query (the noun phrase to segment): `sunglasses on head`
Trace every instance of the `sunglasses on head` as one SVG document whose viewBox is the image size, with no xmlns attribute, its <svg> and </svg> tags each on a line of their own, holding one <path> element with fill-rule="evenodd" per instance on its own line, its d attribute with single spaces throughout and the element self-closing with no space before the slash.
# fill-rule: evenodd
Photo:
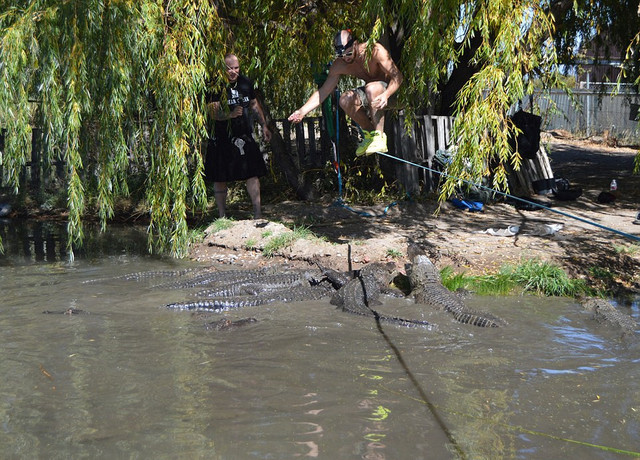
<svg viewBox="0 0 640 460">
<path fill-rule="evenodd" d="M 355 40 L 355 39 L 351 38 L 353 39 L 349 40 L 346 44 L 342 45 L 342 44 L 334 46 L 335 50 L 335 57 L 338 58 L 346 57 L 350 57 L 354 55 L 353 44 Z M 345 51 L 350 48 L 352 49 L 348 52 Z"/>
</svg>

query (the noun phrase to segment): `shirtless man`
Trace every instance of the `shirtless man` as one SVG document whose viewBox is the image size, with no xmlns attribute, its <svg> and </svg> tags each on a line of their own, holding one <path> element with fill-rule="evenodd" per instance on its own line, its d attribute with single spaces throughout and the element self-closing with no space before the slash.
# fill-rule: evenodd
<svg viewBox="0 0 640 460">
<path fill-rule="evenodd" d="M 364 80 L 364 86 L 343 93 L 340 98 L 340 107 L 364 130 L 364 138 L 356 150 L 357 156 L 378 152 L 387 152 L 387 140 L 384 130 L 384 109 L 388 107 L 389 99 L 400 87 L 403 77 L 386 48 L 377 42 L 373 47 L 370 58 L 366 57 L 366 44 L 356 41 L 349 30 L 342 30 L 336 34 L 334 41 L 335 59 L 329 70 L 327 78 L 323 85 L 311 95 L 305 104 L 289 116 L 289 121 L 296 123 L 301 121 L 308 113 L 320 105 L 336 88 L 342 75 L 349 75 Z"/>
</svg>

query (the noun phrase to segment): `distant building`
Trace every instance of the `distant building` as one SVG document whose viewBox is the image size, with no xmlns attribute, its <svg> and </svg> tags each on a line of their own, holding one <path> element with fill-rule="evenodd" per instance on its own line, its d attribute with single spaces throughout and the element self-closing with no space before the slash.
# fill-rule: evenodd
<svg viewBox="0 0 640 460">
<path fill-rule="evenodd" d="M 614 45 L 607 44 L 607 39 L 599 36 L 598 40 L 592 42 L 586 49 L 581 57 L 575 60 L 575 64 L 578 66 L 577 79 L 578 87 L 582 89 L 591 88 L 598 86 L 613 84 L 617 82 L 623 61 L 623 55 L 620 49 Z"/>
</svg>

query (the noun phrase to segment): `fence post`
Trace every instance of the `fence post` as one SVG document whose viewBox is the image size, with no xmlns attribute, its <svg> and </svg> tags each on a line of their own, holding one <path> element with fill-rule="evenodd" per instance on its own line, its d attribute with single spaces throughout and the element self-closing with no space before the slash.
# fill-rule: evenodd
<svg viewBox="0 0 640 460">
<path fill-rule="evenodd" d="M 31 156 L 31 163 L 30 167 L 31 173 L 31 186 L 33 191 L 39 190 L 41 183 L 41 141 L 42 133 L 39 128 L 32 128 L 32 136 L 31 145 L 32 149 Z"/>
</svg>

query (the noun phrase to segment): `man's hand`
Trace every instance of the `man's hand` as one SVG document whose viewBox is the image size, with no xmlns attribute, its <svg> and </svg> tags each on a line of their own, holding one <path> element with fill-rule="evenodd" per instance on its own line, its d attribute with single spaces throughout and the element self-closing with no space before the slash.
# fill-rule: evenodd
<svg viewBox="0 0 640 460">
<path fill-rule="evenodd" d="M 388 102 L 388 98 L 384 92 L 376 97 L 371 101 L 371 105 L 374 109 L 379 110 L 383 109 L 387 106 Z"/>
<path fill-rule="evenodd" d="M 304 115 L 299 111 L 301 110 L 295 110 L 288 118 L 288 120 L 294 123 L 299 123 L 304 117 Z"/>
<path fill-rule="evenodd" d="M 270 142 L 272 137 L 272 134 L 269 128 L 265 125 L 262 128 L 263 138 L 265 142 Z"/>
<path fill-rule="evenodd" d="M 235 118 L 239 117 L 243 115 L 243 107 L 239 105 L 238 104 L 229 114 L 229 118 Z"/>
</svg>

